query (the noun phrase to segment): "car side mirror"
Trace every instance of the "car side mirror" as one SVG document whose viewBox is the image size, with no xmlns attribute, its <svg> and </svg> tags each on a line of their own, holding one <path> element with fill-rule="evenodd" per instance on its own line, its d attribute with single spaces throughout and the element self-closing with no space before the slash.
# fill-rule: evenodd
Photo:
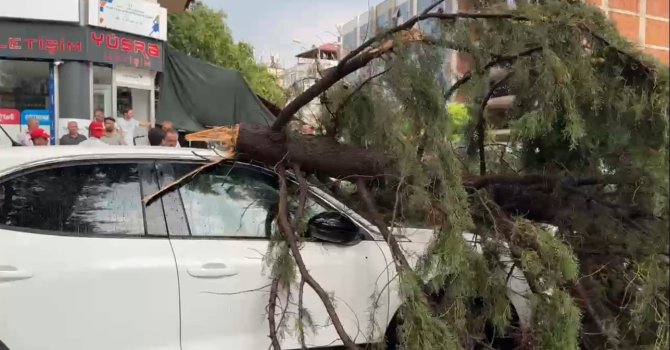
<svg viewBox="0 0 670 350">
<path fill-rule="evenodd" d="M 359 242 L 362 238 L 361 232 L 356 224 L 349 218 L 338 212 L 323 212 L 311 217 L 307 224 L 307 236 L 319 241 L 342 245 L 353 245 Z"/>
</svg>

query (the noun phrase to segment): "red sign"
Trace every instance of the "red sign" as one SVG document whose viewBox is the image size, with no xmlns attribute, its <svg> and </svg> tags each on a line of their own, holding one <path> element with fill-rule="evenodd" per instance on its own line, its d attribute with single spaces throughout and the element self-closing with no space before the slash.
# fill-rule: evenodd
<svg viewBox="0 0 670 350">
<path fill-rule="evenodd" d="M 105 47 L 110 50 L 123 52 L 124 53 L 133 53 L 142 55 L 143 59 L 156 58 L 160 58 L 160 45 L 152 43 L 148 43 L 142 40 L 137 40 L 124 37 L 120 37 L 112 33 L 97 33 L 92 31 L 90 34 L 91 41 L 100 48 Z"/>
<path fill-rule="evenodd" d="M 160 71 L 162 68 L 162 43 L 154 40 L 141 38 L 119 33 L 118 34 L 110 31 L 90 30 L 89 35 L 88 52 L 88 56 L 91 60 L 116 64 L 121 64 L 141 68 L 147 68 Z"/>
<path fill-rule="evenodd" d="M 19 110 L 11 109 L 0 109 L 0 124 L 5 125 L 19 125 L 20 123 L 20 112 Z"/>
<path fill-rule="evenodd" d="M 107 63 L 114 65 L 124 65 L 142 68 L 146 68 L 156 71 L 162 71 L 163 65 L 162 55 L 163 43 L 157 40 L 103 29 L 93 29 L 88 27 L 47 23 L 25 23 L 0 21 L 0 57 L 74 60 Z"/>
<path fill-rule="evenodd" d="M 0 42 L 0 49 L 19 50 L 38 50 L 47 52 L 52 55 L 54 55 L 59 52 L 73 52 L 82 53 L 82 42 L 80 41 L 73 42 L 62 38 L 60 40 L 54 39 L 49 39 L 41 36 L 39 37 L 28 38 L 16 37 L 8 37 L 6 42 Z"/>
</svg>

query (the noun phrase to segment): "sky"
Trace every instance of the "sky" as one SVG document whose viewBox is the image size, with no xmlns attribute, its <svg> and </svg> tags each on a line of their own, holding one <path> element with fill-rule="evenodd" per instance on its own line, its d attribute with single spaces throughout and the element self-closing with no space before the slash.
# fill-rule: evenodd
<svg viewBox="0 0 670 350">
<path fill-rule="evenodd" d="M 306 48 L 323 43 L 337 41 L 337 25 L 346 23 L 367 10 L 368 5 L 375 5 L 382 0 L 256 0 L 202 0 L 206 5 L 212 8 L 224 11 L 227 15 L 227 23 L 231 30 L 235 40 L 248 42 L 253 46 L 257 61 L 269 62 L 271 54 L 279 56 L 281 65 L 288 67 L 296 63 L 295 55 Z M 293 42 L 294 38 L 301 43 Z"/>
</svg>

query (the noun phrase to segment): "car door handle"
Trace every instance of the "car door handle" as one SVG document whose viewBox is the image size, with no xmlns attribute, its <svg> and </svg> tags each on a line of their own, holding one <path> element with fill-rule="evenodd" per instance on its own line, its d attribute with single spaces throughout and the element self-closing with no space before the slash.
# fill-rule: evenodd
<svg viewBox="0 0 670 350">
<path fill-rule="evenodd" d="M 30 278 L 34 275 L 32 273 L 24 270 L 21 270 L 13 266 L 4 265 L 0 265 L 0 282 L 4 282 L 21 280 Z"/>
<path fill-rule="evenodd" d="M 193 267 L 187 269 L 188 274 L 194 277 L 199 278 L 220 278 L 236 276 L 238 272 L 228 267 L 222 263 L 206 263 L 199 267 Z"/>
</svg>

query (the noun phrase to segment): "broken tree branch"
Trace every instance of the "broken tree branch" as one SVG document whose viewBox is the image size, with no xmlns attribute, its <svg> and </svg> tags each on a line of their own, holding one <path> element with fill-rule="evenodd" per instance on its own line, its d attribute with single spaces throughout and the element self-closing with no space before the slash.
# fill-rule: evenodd
<svg viewBox="0 0 670 350">
<path fill-rule="evenodd" d="M 376 78 L 386 73 L 392 69 L 392 67 L 390 67 L 386 69 L 369 77 L 362 82 L 348 95 L 345 98 L 338 106 L 338 107 L 335 112 L 336 116 L 337 115 L 342 112 L 341 111 L 348 103 L 355 94 L 359 92 L 362 88 Z"/>
<path fill-rule="evenodd" d="M 606 323 L 594 308 L 584 287 L 579 280 L 571 287 L 570 292 L 577 303 L 591 321 L 598 331 L 600 336 L 604 336 L 606 338 L 609 348 L 613 350 L 618 350 L 618 341 L 611 333 L 608 329 Z"/>
<path fill-rule="evenodd" d="M 271 345 L 274 350 L 282 350 L 278 339 L 277 332 L 277 327 L 275 319 L 276 313 L 276 301 L 278 297 L 278 289 L 280 281 L 278 277 L 274 277 L 272 281 L 269 298 L 268 308 L 268 312 L 269 336 L 271 340 Z"/>
<path fill-rule="evenodd" d="M 399 271 L 410 271 L 411 269 L 409 264 L 400 246 L 384 222 L 376 208 L 372 196 L 367 188 L 363 179 L 358 178 L 356 184 L 361 199 L 364 204 L 367 211 L 373 222 L 383 237 L 388 243 Z"/>
<path fill-rule="evenodd" d="M 307 285 L 313 289 L 323 304 L 331 320 L 334 327 L 343 343 L 344 347 L 350 350 L 358 350 L 357 346 L 351 339 L 346 332 L 335 310 L 335 308 L 327 292 L 321 286 L 311 275 L 308 271 L 299 249 L 297 237 L 291 226 L 288 217 L 288 210 L 287 203 L 288 199 L 285 168 L 283 163 L 279 163 L 277 167 L 280 188 L 279 207 L 277 218 L 281 233 L 287 243 L 301 275 Z"/>
<path fill-rule="evenodd" d="M 295 164 L 294 163 L 293 168 L 294 174 L 299 184 L 299 201 L 295 219 L 293 225 L 294 231 L 298 231 L 301 220 L 302 221 L 308 193 L 308 185 L 303 175 L 299 165 Z"/>
<path fill-rule="evenodd" d="M 487 94 L 483 99 L 480 105 L 478 113 L 476 129 L 478 145 L 480 168 L 480 176 L 486 176 L 486 170 L 485 141 L 485 114 L 486 106 L 488 102 L 498 88 L 503 84 L 512 76 L 513 72 L 510 71 L 501 79 L 494 84 L 489 90 Z"/>
<path fill-rule="evenodd" d="M 163 187 L 155 193 L 145 197 L 143 200 L 144 204 L 148 206 L 150 204 L 165 194 L 169 192 L 177 189 L 189 182 L 196 176 L 204 171 L 217 166 L 222 163 L 229 159 L 227 158 L 222 158 L 217 160 L 207 163 L 183 176 L 177 180 Z"/>
<path fill-rule="evenodd" d="M 301 276 L 299 285 L 298 306 L 298 319 L 300 323 L 299 332 L 299 339 L 301 346 L 302 350 L 307 350 L 305 339 L 305 335 L 304 326 L 305 328 L 304 319 L 304 308 L 303 304 L 304 292 L 305 279 Z"/>
<path fill-rule="evenodd" d="M 339 67 L 344 65 L 349 61 L 362 52 L 376 43 L 389 36 L 398 32 L 412 28 L 419 20 L 421 15 L 424 15 L 428 13 L 433 9 L 445 1 L 443 0 L 438 0 L 432 4 L 427 7 L 422 13 L 409 19 L 400 25 L 394 27 L 367 40 L 358 47 L 346 55 L 334 69 L 340 69 Z"/>
<path fill-rule="evenodd" d="M 271 127 L 272 131 L 281 131 L 283 127 L 289 123 L 294 114 L 337 82 L 348 75 L 365 66 L 372 60 L 392 51 L 394 45 L 392 40 L 388 40 L 376 48 L 365 50 L 346 62 L 342 61 L 335 67 L 329 69 L 323 72 L 323 77 L 315 82 L 316 83 L 299 95 L 284 107 Z M 421 41 L 421 33 L 417 30 L 412 31 L 407 31 L 401 38 L 402 41 Z"/>
<path fill-rule="evenodd" d="M 393 34 L 405 31 L 406 35 L 401 38 L 406 41 L 422 41 L 422 35 L 416 30 L 411 29 L 417 21 L 433 18 L 444 20 L 452 20 L 460 18 L 475 19 L 509 19 L 526 20 L 526 18 L 505 13 L 501 14 L 467 13 L 444 14 L 434 13 L 428 13 L 424 11 L 421 15 L 412 18 L 400 25 L 386 31 L 365 42 L 342 59 L 338 65 L 325 71 L 322 78 L 284 107 L 273 124 L 271 130 L 278 131 L 288 124 L 295 113 L 301 108 L 347 75 L 363 67 L 372 60 L 379 57 L 393 49 L 393 41 L 388 39 L 376 48 L 371 48 L 374 43 L 379 42 Z M 438 1 L 428 8 L 428 11 L 443 1 Z"/>
<path fill-rule="evenodd" d="M 583 23 L 579 23 L 578 27 L 598 41 L 610 48 L 611 48 L 641 67 L 648 76 L 653 77 L 654 75 L 654 69 L 648 66 L 643 62 L 630 53 L 626 52 L 619 48 L 614 45 L 609 41 L 601 35 L 595 32 L 587 25 Z"/>
</svg>

